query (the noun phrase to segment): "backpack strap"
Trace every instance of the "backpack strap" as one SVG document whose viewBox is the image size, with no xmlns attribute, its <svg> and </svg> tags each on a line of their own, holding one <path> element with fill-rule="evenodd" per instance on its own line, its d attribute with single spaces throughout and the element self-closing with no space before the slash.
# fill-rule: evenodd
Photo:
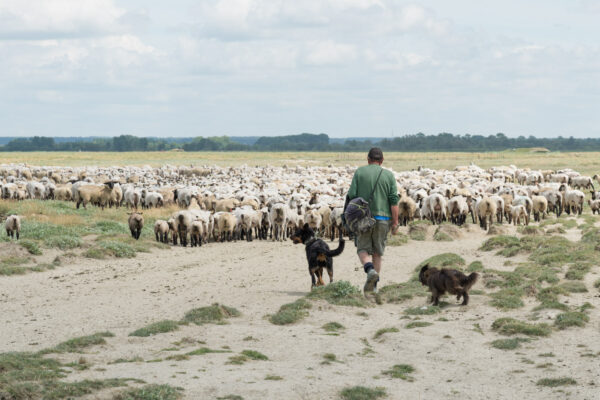
<svg viewBox="0 0 600 400">
<path fill-rule="evenodd" d="M 371 192 L 369 199 L 366 201 L 370 204 L 373 198 L 374 192 L 376 188 L 380 177 L 383 171 L 383 169 L 382 167 L 378 176 L 374 186 Z"/>
</svg>

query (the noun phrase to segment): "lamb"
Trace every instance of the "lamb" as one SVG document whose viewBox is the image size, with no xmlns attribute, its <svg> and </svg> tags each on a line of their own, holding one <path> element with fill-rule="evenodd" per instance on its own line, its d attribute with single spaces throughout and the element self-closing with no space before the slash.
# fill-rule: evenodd
<svg viewBox="0 0 600 400">
<path fill-rule="evenodd" d="M 596 214 L 596 213 L 600 214 L 600 199 L 596 199 L 594 200 L 590 199 L 589 201 L 588 199 L 588 203 L 592 212 L 592 214 Z"/>
<path fill-rule="evenodd" d="M 128 213 L 129 216 L 128 221 L 129 228 L 132 236 L 134 239 L 139 240 L 144 223 L 144 219 L 141 213 L 134 212 L 132 213 Z"/>
<path fill-rule="evenodd" d="M 417 209 L 417 205 L 415 201 L 412 197 L 406 196 L 401 196 L 398 203 L 399 215 L 399 224 L 405 226 L 414 219 L 415 214 Z"/>
<path fill-rule="evenodd" d="M 192 247 L 201 246 L 202 244 L 202 240 L 204 229 L 202 222 L 197 220 L 192 222 L 190 234 L 190 239 L 191 245 Z"/>
<path fill-rule="evenodd" d="M 175 218 L 172 217 L 167 220 L 167 223 L 169 227 L 169 232 L 171 235 L 173 245 L 177 245 L 178 237 L 179 234 L 177 228 L 177 224 Z"/>
<path fill-rule="evenodd" d="M 16 234 L 16 239 L 18 240 L 20 235 L 21 225 L 21 220 L 19 216 L 15 215 L 12 215 L 8 216 L 5 222 L 5 229 L 7 234 L 10 238 L 14 238 Z"/>
<path fill-rule="evenodd" d="M 497 212 L 497 207 L 496 203 L 488 197 L 484 197 L 476 201 L 475 212 L 479 220 L 480 227 L 485 230 L 489 229 L 488 228 L 488 221 L 490 228 L 493 222 L 493 218 Z"/>
<path fill-rule="evenodd" d="M 531 199 L 527 196 L 520 195 L 516 195 L 513 200 L 512 205 L 523 205 L 529 218 L 533 207 L 533 203 Z"/>
<path fill-rule="evenodd" d="M 529 224 L 529 216 L 528 216 L 524 205 L 520 204 L 515 206 L 511 206 L 511 218 L 514 225 L 519 225 L 522 220 L 524 224 L 527 225 Z"/>
<path fill-rule="evenodd" d="M 163 220 L 156 220 L 155 224 L 154 225 L 154 230 L 156 241 L 164 243 L 167 243 L 168 241 L 169 225 L 167 221 Z"/>
<path fill-rule="evenodd" d="M 540 212 L 544 220 L 547 214 L 548 204 L 548 200 L 543 196 L 532 196 L 532 209 L 534 216 L 534 220 L 539 223 L 540 219 Z"/>
</svg>

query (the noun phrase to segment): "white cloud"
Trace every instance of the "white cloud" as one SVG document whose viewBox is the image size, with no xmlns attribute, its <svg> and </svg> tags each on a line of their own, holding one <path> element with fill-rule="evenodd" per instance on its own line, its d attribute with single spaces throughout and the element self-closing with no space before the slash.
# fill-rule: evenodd
<svg viewBox="0 0 600 400">
<path fill-rule="evenodd" d="M 116 6 L 112 0 L 3 0 L 0 4 L 0 37 L 21 39 L 63 36 L 75 37 L 101 33 L 118 29 L 118 21 L 126 11 Z"/>
<path fill-rule="evenodd" d="M 324 65 L 331 65 L 352 62 L 356 57 L 356 51 L 353 45 L 338 43 L 328 40 L 330 41 L 314 42 L 309 44 L 309 52 L 306 58 L 306 62 L 311 65 L 319 66 Z"/>
<path fill-rule="evenodd" d="M 560 131 L 573 122 L 560 118 L 560 112 L 548 112 L 547 105 L 579 115 L 578 125 L 599 134 L 600 116 L 592 109 L 600 87 L 600 47 L 593 40 L 600 32 L 591 15 L 581 13 L 583 6 L 594 8 L 588 0 L 572 6 L 552 4 L 541 19 L 536 3 L 526 7 L 511 1 L 500 6 L 469 4 L 465 1 L 426 0 L 419 2 L 392 0 L 187 0 L 174 5 L 168 2 L 107 0 L 0 0 L 0 103 L 6 116 L 4 132 L 27 132 L 31 115 L 48 112 L 41 106 L 69 104 L 68 118 L 41 114 L 47 134 L 76 128 L 83 123 L 105 134 L 119 133 L 107 128 L 144 126 L 148 134 L 160 134 L 177 125 L 179 135 L 222 133 L 239 134 L 289 133 L 309 129 L 347 135 L 387 135 L 393 127 L 397 133 L 452 131 L 458 133 L 480 129 L 527 131 L 532 134 Z M 111 121 L 88 114 L 88 110 L 112 115 Z M 527 118 L 513 117 L 513 110 L 528 109 Z M 30 99 L 20 103 L 15 98 Z"/>
</svg>

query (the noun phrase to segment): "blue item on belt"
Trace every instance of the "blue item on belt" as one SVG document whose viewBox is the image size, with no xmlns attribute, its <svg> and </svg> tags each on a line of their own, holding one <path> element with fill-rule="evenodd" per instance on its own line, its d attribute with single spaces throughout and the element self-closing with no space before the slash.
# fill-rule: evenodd
<svg viewBox="0 0 600 400">
<path fill-rule="evenodd" d="M 373 219 L 378 220 L 387 221 L 391 219 L 392 218 L 385 216 L 381 216 L 377 215 L 373 217 L 375 218 Z"/>
</svg>

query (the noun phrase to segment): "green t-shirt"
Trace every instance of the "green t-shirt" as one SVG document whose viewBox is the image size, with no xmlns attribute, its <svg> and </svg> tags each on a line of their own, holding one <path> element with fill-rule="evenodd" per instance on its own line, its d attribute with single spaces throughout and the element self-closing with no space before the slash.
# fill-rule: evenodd
<svg viewBox="0 0 600 400">
<path fill-rule="evenodd" d="M 392 205 L 397 205 L 399 201 L 397 186 L 393 173 L 390 171 L 383 169 L 375 190 L 373 195 L 373 199 L 369 204 L 372 215 L 391 217 L 391 211 L 390 209 Z M 361 197 L 369 202 L 369 197 L 379 174 L 382 169 L 378 164 L 371 164 L 360 167 L 355 171 L 348 193 L 350 199 Z"/>
</svg>

